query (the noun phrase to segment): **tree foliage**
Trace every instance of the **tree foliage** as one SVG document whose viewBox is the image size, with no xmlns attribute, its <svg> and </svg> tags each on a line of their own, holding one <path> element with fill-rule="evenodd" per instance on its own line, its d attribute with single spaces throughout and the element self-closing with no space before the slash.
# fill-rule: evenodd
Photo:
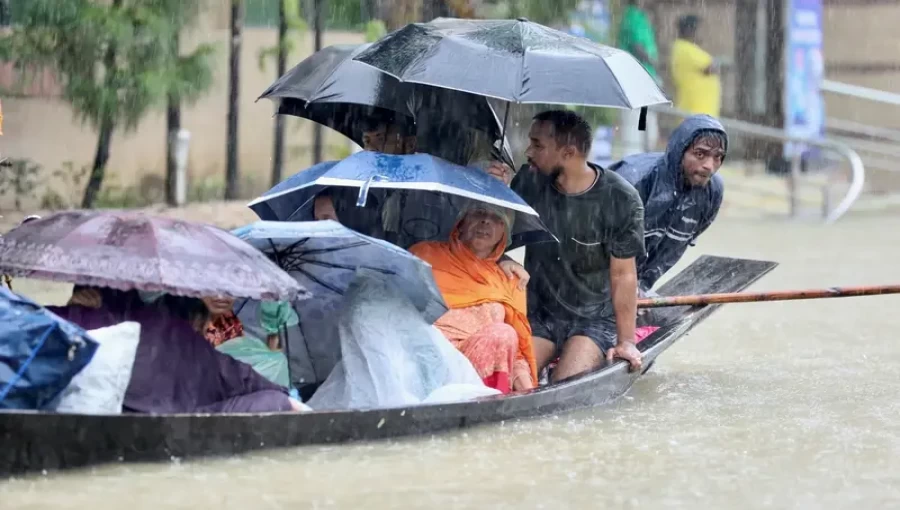
<svg viewBox="0 0 900 510">
<path fill-rule="evenodd" d="M 211 87 L 214 81 L 213 62 L 218 52 L 217 47 L 211 44 L 200 44 L 189 53 L 183 54 L 178 47 L 172 48 L 174 60 L 168 62 L 172 67 L 168 92 L 176 101 L 191 104 L 200 99 Z M 208 0 L 144 0 L 143 3 L 166 19 L 172 29 L 176 34 L 180 34 L 192 28 L 201 14 Z"/>
<path fill-rule="evenodd" d="M 114 0 L 102 3 L 91 0 L 28 0 L 23 7 L 17 25 L 0 40 L 0 53 L 26 74 L 44 68 L 52 68 L 62 83 L 62 97 L 70 103 L 77 118 L 98 130 L 98 146 L 91 178 L 85 191 L 84 207 L 90 207 L 101 185 L 113 132 L 118 129 L 133 130 L 148 112 L 164 104 L 169 94 L 175 93 L 187 99 L 196 99 L 212 82 L 211 66 L 208 61 L 213 49 L 204 45 L 190 55 L 180 56 L 177 46 L 178 36 L 185 23 L 197 15 L 199 6 L 195 0 Z"/>
<path fill-rule="evenodd" d="M 308 30 L 308 26 L 301 11 L 299 2 L 296 0 L 275 0 L 283 2 L 285 20 L 287 28 L 286 38 L 279 42 L 282 51 L 288 61 L 292 61 L 291 56 L 297 48 L 297 38 L 304 36 Z M 261 71 L 266 71 L 266 63 L 269 59 L 276 60 L 279 53 L 279 46 L 276 44 L 275 46 L 264 48 L 259 51 L 257 56 L 258 60 L 258 65 Z"/>
<path fill-rule="evenodd" d="M 132 129 L 148 109 L 157 104 L 167 91 L 170 45 L 174 37 L 171 24 L 143 5 L 123 5 L 119 8 L 84 0 L 61 2 L 53 0 L 32 0 L 26 4 L 20 24 L 2 41 L 5 51 L 25 73 L 40 67 L 51 67 L 63 82 L 63 97 L 71 103 L 77 116 L 97 128 L 105 121 Z M 106 66 L 109 52 L 114 49 L 113 66 Z"/>
</svg>

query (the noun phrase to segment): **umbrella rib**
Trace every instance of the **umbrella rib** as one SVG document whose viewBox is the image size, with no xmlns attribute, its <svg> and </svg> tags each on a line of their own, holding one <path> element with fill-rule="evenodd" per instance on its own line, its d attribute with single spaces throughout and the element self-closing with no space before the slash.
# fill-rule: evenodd
<svg viewBox="0 0 900 510">
<path fill-rule="evenodd" d="M 352 266 L 333 263 L 312 259 L 306 259 L 303 262 L 311 265 L 315 265 L 323 267 L 336 269 L 355 270 L 360 268 L 367 269 L 379 272 L 383 274 L 394 275 L 397 273 L 393 271 L 386 269 L 361 265 L 357 266 Z"/>
<path fill-rule="evenodd" d="M 328 283 L 323 281 L 308 271 L 301 267 L 298 267 L 293 270 L 302 274 L 317 284 L 325 288 L 334 292 L 339 295 L 343 295 L 343 291 Z"/>
<path fill-rule="evenodd" d="M 331 253 L 344 250 L 365 246 L 371 244 L 364 241 L 360 241 L 354 243 L 341 246 L 332 247 L 313 250 L 309 250 L 302 253 L 303 256 L 323 254 Z"/>
<path fill-rule="evenodd" d="M 280 253 L 272 238 L 268 238 L 268 241 L 270 245 L 272 250 L 272 254 L 275 259 L 275 263 L 280 267 L 282 267 L 281 259 L 280 257 Z"/>
</svg>

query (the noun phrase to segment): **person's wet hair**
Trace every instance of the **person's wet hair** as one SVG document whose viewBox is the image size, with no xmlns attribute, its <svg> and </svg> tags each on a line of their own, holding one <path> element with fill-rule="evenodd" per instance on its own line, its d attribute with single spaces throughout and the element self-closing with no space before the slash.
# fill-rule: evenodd
<svg viewBox="0 0 900 510">
<path fill-rule="evenodd" d="M 679 18 L 677 23 L 678 37 L 684 39 L 690 39 L 695 36 L 700 23 L 700 19 L 698 15 L 690 14 L 689 15 L 685 15 Z"/>
<path fill-rule="evenodd" d="M 706 144 L 713 149 L 721 149 L 727 157 L 727 138 L 724 132 L 716 130 L 703 130 L 696 133 L 687 149 L 688 150 L 701 142 Z"/>
<path fill-rule="evenodd" d="M 532 119 L 536 122 L 547 123 L 552 126 L 555 140 L 559 147 L 563 147 L 571 145 L 576 147 L 582 155 L 586 155 L 590 153 L 592 142 L 592 131 L 590 125 L 581 116 L 574 112 L 565 110 L 551 110 L 540 113 Z"/>
</svg>

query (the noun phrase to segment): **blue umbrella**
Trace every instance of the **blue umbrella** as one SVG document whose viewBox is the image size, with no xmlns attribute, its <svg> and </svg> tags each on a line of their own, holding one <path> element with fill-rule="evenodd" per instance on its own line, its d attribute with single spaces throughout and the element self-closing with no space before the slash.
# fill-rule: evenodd
<svg viewBox="0 0 900 510">
<path fill-rule="evenodd" d="M 515 218 L 512 235 L 514 247 L 531 243 L 555 240 L 534 210 L 507 186 L 482 170 L 456 165 L 428 154 L 392 155 L 364 150 L 340 161 L 320 163 L 285 180 L 248 205 L 262 220 L 285 220 L 308 219 L 314 197 L 326 188 L 334 186 L 359 188 L 357 206 L 363 207 L 367 204 L 370 190 L 376 193 L 388 190 L 409 190 L 430 193 L 438 192 L 462 197 L 466 201 L 485 202 L 514 212 Z M 381 221 L 376 215 L 372 221 Z"/>
<path fill-rule="evenodd" d="M 261 221 L 236 229 L 232 233 L 265 253 L 294 278 L 312 292 L 313 298 L 295 302 L 294 306 L 300 318 L 300 328 L 311 359 L 339 360 L 339 343 L 334 336 L 334 319 L 343 300 L 343 294 L 354 278 L 358 269 L 365 269 L 387 274 L 431 324 L 448 310 L 434 279 L 430 265 L 406 251 L 387 242 L 369 237 L 347 228 L 334 221 L 295 222 Z M 327 375 L 330 369 L 320 370 Z"/>
</svg>

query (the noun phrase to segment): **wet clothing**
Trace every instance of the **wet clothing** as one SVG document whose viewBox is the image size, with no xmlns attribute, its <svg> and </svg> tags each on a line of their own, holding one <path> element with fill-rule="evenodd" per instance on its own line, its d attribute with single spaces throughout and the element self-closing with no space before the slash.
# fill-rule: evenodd
<svg viewBox="0 0 900 510">
<path fill-rule="evenodd" d="M 78 306 L 47 307 L 51 312 L 86 329 L 95 329 L 129 321 L 138 322 L 141 326 L 141 333 L 131 377 L 125 396 L 123 411 L 146 413 L 247 412 L 269 412 L 288 411 L 292 409 L 286 390 L 265 379 L 250 366 L 219 352 L 184 320 L 170 315 L 155 305 L 142 306 L 133 301 L 127 310 L 112 302 L 110 307 L 95 309 Z"/>
<path fill-rule="evenodd" d="M 535 385 L 537 381 L 531 376 L 531 367 L 520 351 L 517 330 L 505 322 L 505 309 L 500 303 L 492 302 L 465 308 L 452 309 L 436 321 L 435 326 L 471 363 L 486 386 L 496 389 L 504 394 L 509 393 L 517 376 L 530 378 Z"/>
<path fill-rule="evenodd" d="M 686 250 L 713 222 L 722 204 L 724 193 L 724 180 L 716 173 L 706 187 L 690 187 L 683 177 L 682 160 L 685 152 L 699 135 L 706 131 L 715 131 L 726 135 L 723 126 L 713 118 L 702 114 L 686 119 L 671 135 L 665 153 L 650 153 L 631 156 L 609 167 L 636 188 L 644 204 L 644 230 L 646 254 L 638 259 L 638 274 L 639 286 L 642 291 L 650 290 L 659 278 L 679 261 Z"/>
<path fill-rule="evenodd" d="M 659 77 L 653 63 L 641 61 L 635 51 L 636 47 L 641 47 L 648 57 L 655 61 L 658 57 L 658 51 L 654 29 L 648 15 L 641 9 L 633 5 L 627 5 L 624 11 L 619 29 L 618 47 L 630 53 L 638 59 L 647 71 L 655 80 L 659 81 Z"/>
<path fill-rule="evenodd" d="M 524 266 L 531 276 L 528 292 L 529 319 L 535 328 L 551 319 L 584 331 L 604 350 L 608 344 L 608 326 L 616 322 L 610 287 L 610 257 L 625 259 L 638 257 L 644 254 L 644 210 L 639 195 L 621 176 L 590 163 L 597 175 L 594 185 L 580 194 L 565 194 L 557 188 L 552 178 L 528 169 L 520 170 L 512 183 L 512 187 L 540 216 L 550 231 L 559 239 L 559 243 L 541 243 L 528 246 Z M 550 329 L 557 332 L 566 329 L 554 324 Z"/>
<path fill-rule="evenodd" d="M 671 62 L 672 76 L 676 91 L 674 106 L 678 109 L 697 114 L 705 114 L 715 117 L 719 116 L 721 104 L 721 84 L 720 75 L 713 73 L 707 75 L 706 71 L 713 62 L 713 57 L 698 45 L 685 39 L 676 39 L 671 49 Z"/>
<path fill-rule="evenodd" d="M 547 339 L 553 343 L 557 350 L 561 349 L 567 340 L 575 336 L 584 336 L 589 338 L 604 352 L 617 344 L 617 331 L 614 317 L 606 317 L 595 319 L 573 318 L 563 315 L 552 315 L 545 310 L 539 309 L 529 315 L 532 331 L 535 337 Z"/>
<path fill-rule="evenodd" d="M 479 305 L 497 304 L 503 312 L 498 316 L 515 334 L 516 342 L 515 360 L 522 360 L 528 365 L 533 384 L 537 382 L 537 370 L 532 343 L 532 333 L 527 317 L 526 292 L 518 288 L 518 281 L 508 278 L 497 263 L 505 251 L 506 243 L 500 242 L 491 255 L 484 259 L 478 258 L 459 238 L 459 221 L 450 234 L 450 241 L 420 243 L 410 248 L 410 252 L 429 263 L 432 267 L 436 283 L 446 303 L 452 311 L 438 320 L 437 326 L 450 340 L 464 340 L 465 333 L 485 333 L 478 330 L 496 323 L 489 315 L 483 319 L 472 320 L 476 310 L 469 310 L 468 317 L 453 312 L 460 309 L 468 309 Z M 501 358 L 506 357 L 507 349 L 495 349 L 495 353 Z M 513 367 L 508 366 L 502 369 L 509 375 Z M 509 365 L 498 361 L 499 366 Z M 495 338 L 488 338 L 492 342 L 496 344 Z M 489 362 L 481 359 L 481 365 Z M 493 372 L 486 375 L 480 374 L 484 379 Z"/>
<path fill-rule="evenodd" d="M 204 335 L 207 340 L 215 347 L 220 345 L 230 340 L 244 336 L 244 332 L 242 323 L 234 313 L 229 313 L 209 321 L 206 325 Z"/>
</svg>

